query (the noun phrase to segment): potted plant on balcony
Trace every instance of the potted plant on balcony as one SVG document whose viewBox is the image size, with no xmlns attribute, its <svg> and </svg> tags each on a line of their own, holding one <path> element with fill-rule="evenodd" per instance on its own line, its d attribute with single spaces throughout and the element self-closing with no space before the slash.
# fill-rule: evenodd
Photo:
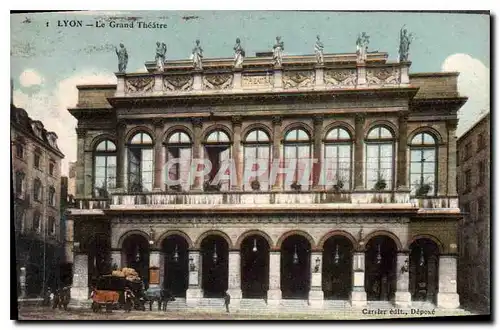
<svg viewBox="0 0 500 330">
<path fill-rule="evenodd" d="M 333 189 L 335 193 L 338 193 L 343 189 L 344 185 L 344 181 L 342 177 L 336 176 L 337 179 L 335 184 L 333 185 Z"/>
<path fill-rule="evenodd" d="M 416 192 L 416 196 L 419 197 L 423 197 L 427 196 L 427 195 L 430 191 L 432 187 L 428 184 L 426 183 L 420 183 L 417 187 Z"/>
<path fill-rule="evenodd" d="M 256 179 L 255 179 L 251 182 L 251 186 L 252 190 L 257 191 L 261 190 L 260 189 L 260 182 Z"/>
<path fill-rule="evenodd" d="M 385 190 L 387 187 L 387 183 L 384 177 L 379 173 L 377 177 L 377 180 L 374 185 L 374 190 L 379 191 Z"/>
<path fill-rule="evenodd" d="M 176 192 L 181 192 L 182 190 L 182 186 L 179 184 L 175 185 L 173 185 L 168 187 L 169 190 Z"/>
<path fill-rule="evenodd" d="M 300 184 L 296 181 L 294 181 L 291 185 L 291 189 L 292 189 L 296 191 L 300 191 L 301 189 L 301 184 Z"/>
</svg>

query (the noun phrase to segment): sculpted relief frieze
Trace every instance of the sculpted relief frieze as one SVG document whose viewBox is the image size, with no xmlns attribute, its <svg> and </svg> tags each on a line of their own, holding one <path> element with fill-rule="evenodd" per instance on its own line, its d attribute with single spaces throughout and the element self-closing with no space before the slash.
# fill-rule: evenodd
<svg viewBox="0 0 500 330">
<path fill-rule="evenodd" d="M 232 83 L 233 75 L 231 74 L 218 74 L 214 75 L 207 75 L 203 76 L 203 87 L 204 89 L 213 90 L 220 90 L 229 89 L 232 87 Z"/>
<path fill-rule="evenodd" d="M 291 88 L 295 88 L 310 87 L 314 86 L 315 80 L 315 73 L 312 71 L 296 71 L 292 72 L 285 72 L 283 76 L 283 85 L 285 89 Z"/>
<path fill-rule="evenodd" d="M 268 88 L 272 87 L 273 83 L 272 76 L 271 74 L 265 74 L 257 75 L 243 74 L 242 79 L 242 84 L 243 88 Z"/>
<path fill-rule="evenodd" d="M 333 87 L 341 88 L 346 87 L 352 87 L 356 86 L 357 82 L 357 73 L 356 69 L 342 69 L 340 70 L 326 70 L 324 74 L 324 83 L 326 86 Z"/>
<path fill-rule="evenodd" d="M 125 84 L 126 92 L 129 93 L 143 93 L 152 91 L 154 87 L 155 82 L 154 77 L 131 77 L 133 78 L 128 78 L 125 80 Z"/>
<path fill-rule="evenodd" d="M 193 77 L 189 75 L 177 75 L 173 76 L 165 76 L 163 81 L 164 87 L 167 91 L 187 91 L 192 90 L 193 82 Z"/>
<path fill-rule="evenodd" d="M 400 83 L 400 72 L 399 68 L 379 68 L 375 69 L 367 69 L 367 81 L 368 85 L 382 85 L 380 86 L 389 85 L 395 85 Z"/>
</svg>

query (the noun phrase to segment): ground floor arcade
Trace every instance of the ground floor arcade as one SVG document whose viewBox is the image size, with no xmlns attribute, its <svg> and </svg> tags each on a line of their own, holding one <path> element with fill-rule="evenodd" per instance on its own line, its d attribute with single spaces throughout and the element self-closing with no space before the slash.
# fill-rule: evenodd
<svg viewBox="0 0 500 330">
<path fill-rule="evenodd" d="M 293 229 L 282 226 L 277 230 L 239 228 L 240 235 L 235 235 L 230 228 L 197 228 L 196 235 L 191 228 L 168 228 L 155 230 L 153 226 L 111 226 L 112 236 L 94 240 L 85 251 L 78 251 L 74 257 L 74 276 L 72 297 L 76 299 L 87 299 L 89 289 L 96 274 L 107 273 L 111 268 L 130 267 L 137 269 L 147 286 L 158 286 L 168 289 L 177 297 L 185 297 L 188 305 L 197 306 L 202 299 L 222 297 L 226 291 L 231 295 L 231 304 L 236 307 L 242 299 L 264 299 L 268 305 L 279 305 L 281 301 L 291 299 L 307 300 L 311 306 L 322 306 L 326 300 L 347 300 L 354 306 L 365 306 L 370 301 L 389 301 L 398 306 L 409 307 L 416 301 L 427 301 L 443 308 L 457 308 L 459 303 L 456 287 L 456 254 L 448 250 L 439 238 L 427 233 L 411 234 L 408 223 L 390 225 L 365 227 L 354 225 L 349 228 L 334 229 L 330 226 L 310 228 L 306 227 Z"/>
</svg>

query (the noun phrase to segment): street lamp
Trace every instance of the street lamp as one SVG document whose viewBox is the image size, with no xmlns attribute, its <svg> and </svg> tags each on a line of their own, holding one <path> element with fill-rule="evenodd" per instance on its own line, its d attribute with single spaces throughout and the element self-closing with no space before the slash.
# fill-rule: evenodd
<svg viewBox="0 0 500 330">
<path fill-rule="evenodd" d="M 139 262 L 141 257 L 140 254 L 139 249 L 137 246 L 137 251 L 135 257 L 135 261 L 138 262 Z"/>
<path fill-rule="evenodd" d="M 337 265 L 339 262 L 340 257 L 339 254 L 338 247 L 338 243 L 336 246 L 335 252 L 334 263 Z"/>
<path fill-rule="evenodd" d="M 178 249 L 177 243 L 175 246 L 175 249 L 173 257 L 174 262 L 176 262 L 177 263 L 179 258 Z"/>
<path fill-rule="evenodd" d="M 214 252 L 212 258 L 213 258 L 213 262 L 214 264 L 217 263 L 218 256 L 216 250 L 216 245 L 214 242 Z"/>
<path fill-rule="evenodd" d="M 254 237 L 254 245 L 252 249 L 253 252 L 257 252 L 256 240 Z"/>
<path fill-rule="evenodd" d="M 421 251 L 419 263 L 420 266 L 423 266 L 425 263 L 424 254 L 424 250 L 422 246 L 420 250 Z"/>
<path fill-rule="evenodd" d="M 155 236 L 155 232 L 152 226 L 150 226 L 149 239 L 149 244 L 152 245 L 154 244 Z"/>
<path fill-rule="evenodd" d="M 297 251 L 297 247 L 295 244 L 294 249 L 293 260 L 293 264 L 298 264 L 299 261 Z"/>
<path fill-rule="evenodd" d="M 382 259 L 380 248 L 380 244 L 378 244 L 378 249 L 376 257 L 376 263 L 379 264 L 381 263 L 381 259 Z"/>
</svg>

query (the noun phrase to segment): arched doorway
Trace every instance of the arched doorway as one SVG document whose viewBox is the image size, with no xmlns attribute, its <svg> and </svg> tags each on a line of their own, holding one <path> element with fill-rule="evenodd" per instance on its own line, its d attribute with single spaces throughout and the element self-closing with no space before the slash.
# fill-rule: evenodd
<svg viewBox="0 0 500 330">
<path fill-rule="evenodd" d="M 125 263 L 126 267 L 132 268 L 136 270 L 141 278 L 144 282 L 146 288 L 148 288 L 149 278 L 149 243 L 147 239 L 143 236 L 138 234 L 133 234 L 125 238 L 122 248 L 125 259 Z"/>
<path fill-rule="evenodd" d="M 204 294 L 204 297 L 208 298 L 213 297 L 223 297 L 225 292 L 228 288 L 228 259 L 229 255 L 228 244 L 223 237 L 216 235 L 210 235 L 205 237 L 201 243 L 202 269 L 202 286 Z"/>
<path fill-rule="evenodd" d="M 300 235 L 291 235 L 284 240 L 281 246 L 281 281 L 282 297 L 285 299 L 307 299 L 310 287 L 310 262 L 311 246 L 308 240 L 304 237 Z"/>
<path fill-rule="evenodd" d="M 367 299 L 376 301 L 381 300 L 388 301 L 392 299 L 396 290 L 396 275 L 397 247 L 396 243 L 389 237 L 385 236 L 376 236 L 368 241 L 365 254 L 365 265 L 366 269 L 365 276 L 365 289 L 367 293 Z"/>
<path fill-rule="evenodd" d="M 416 240 L 410 245 L 409 270 L 409 289 L 412 296 L 412 300 L 419 301 L 427 301 L 435 303 L 438 290 L 438 285 L 439 275 L 438 271 L 439 253 L 439 249 L 435 242 L 427 238 L 421 238 Z"/>
<path fill-rule="evenodd" d="M 325 299 L 344 300 L 349 298 L 352 286 L 352 266 L 353 244 L 349 239 L 343 236 L 338 235 L 330 237 L 324 244 L 323 249 L 322 285 Z"/>
<path fill-rule="evenodd" d="M 240 250 L 241 260 L 241 286 L 243 298 L 265 298 L 267 294 L 269 279 L 269 245 L 266 239 L 259 235 L 252 235 L 247 237 L 242 241 Z"/>
<path fill-rule="evenodd" d="M 93 287 L 97 283 L 97 279 L 102 275 L 110 274 L 112 270 L 110 250 L 110 243 L 109 236 L 103 233 L 98 233 L 90 238 L 88 244 L 87 248 L 88 254 L 88 265 L 89 289 Z"/>
<path fill-rule="evenodd" d="M 171 292 L 175 297 L 185 297 L 188 286 L 188 269 L 189 259 L 188 244 L 185 238 L 179 235 L 170 235 L 163 240 L 162 245 L 162 249 L 164 260 L 164 276 L 163 287 Z"/>
</svg>

